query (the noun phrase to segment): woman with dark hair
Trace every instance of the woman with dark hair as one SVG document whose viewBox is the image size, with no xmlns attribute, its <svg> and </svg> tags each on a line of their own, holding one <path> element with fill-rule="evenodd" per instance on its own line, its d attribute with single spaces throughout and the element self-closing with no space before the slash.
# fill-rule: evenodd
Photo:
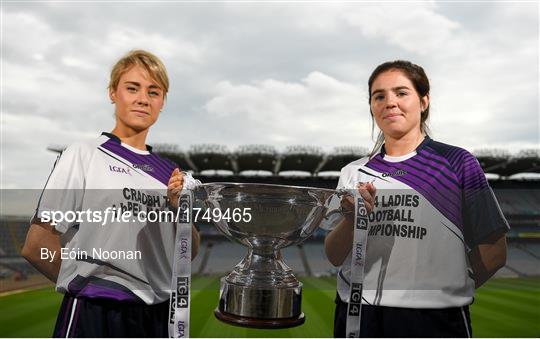
<svg viewBox="0 0 540 339">
<path fill-rule="evenodd" d="M 473 155 L 464 149 L 432 140 L 429 136 L 427 124 L 430 104 L 430 83 L 422 67 L 407 61 L 400 60 L 380 64 L 368 78 L 370 114 L 380 130 L 374 149 L 369 156 L 350 163 L 341 170 L 338 188 L 358 190 L 364 200 L 368 214 L 368 234 L 365 261 L 360 332 L 361 337 L 468 337 L 472 335 L 468 306 L 473 302 L 474 291 L 489 279 L 506 261 L 506 233 L 509 228 L 492 191 L 478 162 Z M 338 276 L 338 290 L 334 329 L 335 337 L 345 337 L 351 270 L 351 253 L 353 234 L 353 217 L 345 213 L 345 217 L 325 238 L 325 250 L 332 265 L 341 266 Z M 341 202 L 344 209 L 352 209 L 352 198 L 348 197 Z"/>
</svg>

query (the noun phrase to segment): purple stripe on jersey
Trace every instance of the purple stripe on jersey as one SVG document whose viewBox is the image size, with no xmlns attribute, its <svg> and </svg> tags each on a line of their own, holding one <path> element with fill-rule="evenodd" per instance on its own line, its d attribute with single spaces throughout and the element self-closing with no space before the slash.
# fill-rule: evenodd
<svg viewBox="0 0 540 339">
<path fill-rule="evenodd" d="M 486 188 L 488 185 L 483 171 L 476 158 L 466 150 L 455 147 L 450 147 L 447 151 L 445 155 L 448 159 L 448 161 L 456 173 L 458 177 L 463 179 L 462 186 L 466 191 L 473 188 Z"/>
<path fill-rule="evenodd" d="M 460 149 L 447 149 L 445 153 L 441 154 L 439 151 L 434 148 L 430 147 L 425 147 L 426 155 L 437 159 L 448 168 L 451 172 L 455 173 L 456 177 L 461 178 L 459 174 L 462 173 L 462 169 L 463 165 L 462 158 L 465 151 Z"/>
<path fill-rule="evenodd" d="M 460 195 L 458 189 L 454 187 L 454 189 L 447 187 L 440 182 L 439 178 L 441 177 L 440 173 L 433 171 L 423 171 L 416 168 L 410 166 L 408 161 L 404 161 L 400 167 L 406 170 L 413 175 L 409 178 L 406 174 L 405 179 L 409 179 L 414 182 L 418 182 L 418 185 L 423 185 L 424 188 L 428 187 L 427 191 L 431 191 L 432 195 L 438 195 L 443 201 L 451 203 L 453 208 L 457 210 L 459 209 L 459 206 L 454 199 L 459 199 Z M 454 197 L 447 197 L 449 193 Z M 457 216 L 457 211 L 453 213 Z M 444 203 L 441 205 L 445 205 Z"/>
<path fill-rule="evenodd" d="M 148 161 L 152 164 L 154 164 L 155 168 L 162 173 L 164 173 L 167 177 L 167 182 L 172 172 L 176 166 L 173 165 L 165 161 L 155 154 L 152 154 L 147 157 L 149 157 Z"/>
<path fill-rule="evenodd" d="M 419 154 L 423 157 L 427 158 L 438 163 L 439 166 L 446 169 L 455 176 L 455 168 L 445 157 L 440 155 L 437 151 L 432 148 L 428 147 L 426 147 L 420 151 Z"/>
<path fill-rule="evenodd" d="M 148 173 L 157 173 L 161 175 L 163 175 L 166 173 L 166 169 L 157 158 L 156 160 L 154 154 L 144 155 L 145 159 L 144 160 L 146 164 L 151 165 L 152 169 L 150 172 L 146 171 Z"/>
<path fill-rule="evenodd" d="M 484 190 L 488 188 L 488 183 L 486 178 L 479 164 L 475 163 L 474 165 L 468 166 L 463 170 L 466 174 L 463 184 L 463 188 L 466 193 L 471 190 Z"/>
<path fill-rule="evenodd" d="M 395 179 L 408 185 L 412 188 L 417 191 L 421 194 L 438 210 L 454 224 L 459 228 L 461 224 L 461 218 L 457 211 L 455 206 L 450 206 L 447 204 L 453 200 L 451 199 L 446 199 L 443 193 L 436 190 L 430 186 L 427 188 L 425 187 L 423 179 L 416 178 L 413 174 L 408 173 L 408 174 L 395 178 Z M 384 173 L 384 167 L 380 168 Z M 366 166 L 371 167 L 369 163 Z M 373 169 L 379 170 L 377 167 Z"/>
<path fill-rule="evenodd" d="M 163 183 L 164 183 L 166 186 L 168 182 L 172 173 L 177 166 L 175 164 L 167 162 L 162 159 L 157 155 L 155 154 L 151 154 L 150 157 L 150 162 L 154 164 L 155 164 L 157 170 L 162 174 L 164 179 Z"/>
<path fill-rule="evenodd" d="M 487 186 L 485 182 L 486 180 L 485 178 L 479 177 L 475 177 L 477 178 L 473 178 L 464 181 L 464 185 L 466 189 L 480 189 L 485 187 L 486 186 Z"/>
<path fill-rule="evenodd" d="M 459 186 L 457 185 L 455 175 L 451 173 L 446 170 L 438 170 L 434 167 L 438 164 L 430 163 L 426 163 L 421 161 L 421 156 L 417 160 L 415 156 L 415 159 L 411 158 L 411 160 L 406 164 L 412 167 L 418 171 L 426 173 L 434 176 L 437 180 L 445 189 L 456 193 L 456 198 L 459 198 Z"/>
<path fill-rule="evenodd" d="M 77 293 L 77 297 L 99 298 L 103 298 L 112 299 L 117 301 L 121 301 L 140 302 L 140 300 L 130 292 L 118 290 L 101 286 L 91 285 L 93 284 L 89 283 L 81 290 Z"/>
<path fill-rule="evenodd" d="M 481 180 L 476 180 L 472 181 L 468 181 L 464 182 L 464 192 L 466 193 L 470 191 L 482 190 L 487 188 L 487 184 L 484 188 L 483 181 Z"/>
<path fill-rule="evenodd" d="M 136 153 L 124 147 L 116 141 L 110 139 L 100 146 L 134 165 L 148 165 L 152 167 L 151 171 L 140 168 L 136 170 L 143 171 L 156 179 L 165 185 L 167 185 L 170 177 L 175 167 L 171 164 L 165 161 L 155 154 L 147 154 L 145 155 Z"/>
<path fill-rule="evenodd" d="M 423 165 L 429 166 L 430 167 L 445 175 L 447 179 L 455 185 L 458 186 L 457 178 L 453 170 L 449 166 L 448 162 L 442 162 L 434 157 L 430 156 L 430 154 L 425 151 L 423 151 L 416 156 L 412 158 L 413 162 L 417 162 Z"/>
<path fill-rule="evenodd" d="M 447 153 L 446 155 L 448 156 L 449 160 L 455 160 L 455 157 L 462 155 L 464 150 L 456 147 L 451 147 L 447 149 Z"/>
<path fill-rule="evenodd" d="M 147 154 L 145 155 L 136 153 L 124 147 L 114 140 L 110 139 L 105 143 L 101 145 L 104 148 L 123 158 L 125 160 L 137 165 L 150 165 L 154 169 L 151 171 L 143 171 L 166 185 L 174 168 L 154 154 Z"/>
<path fill-rule="evenodd" d="M 421 160 L 426 162 L 430 165 L 436 168 L 447 176 L 449 180 L 453 181 L 455 185 L 459 187 L 458 180 L 453 169 L 448 161 L 442 157 L 435 154 L 430 153 L 427 149 L 423 149 L 418 153 L 417 157 L 410 158 L 416 160 Z"/>
<path fill-rule="evenodd" d="M 456 185 L 450 183 L 445 177 L 443 172 L 418 162 L 415 159 L 411 158 L 399 163 L 399 167 L 392 166 L 393 168 L 398 169 L 406 169 L 417 177 L 418 177 L 427 181 L 428 178 L 435 180 L 435 188 L 439 191 L 447 191 L 455 193 L 458 189 Z M 385 164 L 384 162 L 379 162 L 384 169 Z M 446 184 L 442 179 L 446 179 Z"/>
<path fill-rule="evenodd" d="M 454 163 L 462 154 L 461 150 L 457 148 L 456 148 L 448 150 L 446 156 L 447 158 L 450 163 Z"/>
<path fill-rule="evenodd" d="M 398 169 L 406 167 L 409 169 L 406 175 L 394 177 L 394 179 L 406 184 L 423 195 L 431 204 L 460 229 L 462 228 L 462 222 L 460 210 L 460 206 L 456 205 L 455 199 L 450 199 L 444 194 L 446 190 L 441 185 L 434 181 L 433 174 L 419 172 L 406 165 L 413 158 L 397 163 L 392 163 L 384 160 L 378 155 L 368 162 L 366 166 L 382 173 L 389 172 L 393 172 Z"/>
</svg>

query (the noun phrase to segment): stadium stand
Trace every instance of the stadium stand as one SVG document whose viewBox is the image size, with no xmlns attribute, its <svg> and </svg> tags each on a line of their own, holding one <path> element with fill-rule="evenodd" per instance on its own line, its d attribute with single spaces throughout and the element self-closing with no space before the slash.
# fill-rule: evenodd
<svg viewBox="0 0 540 339">
<path fill-rule="evenodd" d="M 182 152 L 177 145 L 171 144 L 159 144 L 154 146 L 153 147 L 153 151 L 174 162 L 181 168 L 186 171 L 196 171 L 197 167 L 193 163 L 186 153 Z"/>
<path fill-rule="evenodd" d="M 239 147 L 232 158 L 236 161 L 236 165 L 240 172 L 251 171 L 266 171 L 264 172 L 275 174 L 276 166 L 278 162 L 276 158 L 277 154 L 277 150 L 272 146 L 268 145 L 245 145 Z"/>
<path fill-rule="evenodd" d="M 275 171 L 277 173 L 291 171 L 300 171 L 312 174 L 317 167 L 323 160 L 324 155 L 323 154 L 322 149 L 312 146 L 297 145 L 287 147 L 284 153 L 278 156 L 278 162 Z"/>
<path fill-rule="evenodd" d="M 493 150 L 485 149 L 472 152 L 476 156 L 486 173 L 494 173 L 504 177 L 519 173 L 540 173 L 540 149 L 531 149 L 523 150 L 514 155 L 510 155 L 507 151 L 494 149 Z"/>
<path fill-rule="evenodd" d="M 479 161 L 485 173 L 496 173 L 496 170 L 506 165 L 507 162 L 510 157 L 510 153 L 508 151 L 499 149 L 480 149 L 472 152 Z"/>
<path fill-rule="evenodd" d="M 226 146 L 214 144 L 203 144 L 199 145 L 192 145 L 188 153 L 189 158 L 194 166 L 195 171 L 199 172 L 207 170 L 223 170 L 230 171 L 234 173 L 237 173 L 236 167 L 233 161 L 231 153 L 228 150 Z"/>
<path fill-rule="evenodd" d="M 2 218 L 0 221 L 0 227 L 2 236 L 0 246 L 2 254 L 1 258 L 8 258 L 19 257 L 21 248 L 24 243 L 26 236 L 27 227 L 23 227 L 28 225 L 30 218 L 25 218 L 13 217 L 11 218 Z"/>
<path fill-rule="evenodd" d="M 187 153 L 182 152 L 175 144 L 155 144 L 153 150 L 157 153 L 178 163 L 183 170 L 188 170 L 198 174 L 206 170 L 225 170 L 236 176 L 241 171 L 256 170 L 269 171 L 275 174 L 284 171 L 302 171 L 315 175 L 321 172 L 331 172 L 338 171 L 349 162 L 368 154 L 368 150 L 364 148 L 353 146 L 334 147 L 330 152 L 326 153 L 319 147 L 304 145 L 288 146 L 281 154 L 271 145 L 247 145 L 239 146 L 235 152 L 229 152 L 225 145 L 209 144 L 192 145 Z M 523 150 L 514 155 L 505 150 L 495 149 L 479 149 L 473 151 L 485 173 L 496 174 L 503 178 L 520 173 L 535 173 L 540 174 L 540 148 Z M 51 145 L 47 149 L 53 152 L 61 153 L 65 146 Z"/>
<path fill-rule="evenodd" d="M 534 246 L 539 244 L 522 244 L 510 243 L 508 247 L 506 268 L 510 269 L 518 275 L 521 276 L 540 276 L 540 257 L 531 255 Z"/>
</svg>

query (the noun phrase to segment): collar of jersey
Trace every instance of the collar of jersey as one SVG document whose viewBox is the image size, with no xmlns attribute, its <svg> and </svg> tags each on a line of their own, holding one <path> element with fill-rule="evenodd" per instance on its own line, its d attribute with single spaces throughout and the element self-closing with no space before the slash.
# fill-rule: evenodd
<svg viewBox="0 0 540 339">
<path fill-rule="evenodd" d="M 384 144 L 382 145 L 380 153 L 381 158 L 386 161 L 391 162 L 399 162 L 404 161 L 413 157 L 425 146 L 428 144 L 431 139 L 428 135 L 426 135 L 423 141 L 419 144 L 415 150 L 407 154 L 400 156 L 390 156 L 386 154 Z"/>
<path fill-rule="evenodd" d="M 102 132 L 102 135 L 106 136 L 112 140 L 120 144 L 124 147 L 136 153 L 141 154 L 147 154 L 152 153 L 152 148 L 150 145 L 146 145 L 147 151 L 140 150 L 133 147 L 127 144 L 121 142 L 121 139 L 117 136 L 111 133 L 107 132 Z"/>
</svg>

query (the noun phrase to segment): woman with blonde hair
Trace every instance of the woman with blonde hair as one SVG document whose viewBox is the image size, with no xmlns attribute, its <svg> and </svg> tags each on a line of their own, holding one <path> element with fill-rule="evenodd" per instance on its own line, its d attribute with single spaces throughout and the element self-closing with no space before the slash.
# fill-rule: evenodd
<svg viewBox="0 0 540 339">
<path fill-rule="evenodd" d="M 195 180 L 181 172 L 175 164 L 155 154 L 146 142 L 150 128 L 157 120 L 164 105 L 170 82 L 164 65 L 155 55 L 143 50 L 133 50 L 120 59 L 112 69 L 109 86 L 109 97 L 115 108 L 115 125 L 110 133 L 104 132 L 97 139 L 75 143 L 66 148 L 58 158 L 45 186 L 30 227 L 22 253 L 36 268 L 56 284 L 56 291 L 65 294 L 54 331 L 54 337 L 168 337 L 169 293 L 171 282 L 175 232 L 174 220 L 152 222 L 144 215 L 172 210 L 178 207 L 178 196 L 183 187 L 193 187 Z M 76 220 L 50 220 L 49 216 L 54 212 L 92 212 Z M 199 242 L 197 230 L 192 228 L 192 257 L 196 254 Z M 49 260 L 43 260 L 43 249 L 50 253 Z"/>
</svg>

